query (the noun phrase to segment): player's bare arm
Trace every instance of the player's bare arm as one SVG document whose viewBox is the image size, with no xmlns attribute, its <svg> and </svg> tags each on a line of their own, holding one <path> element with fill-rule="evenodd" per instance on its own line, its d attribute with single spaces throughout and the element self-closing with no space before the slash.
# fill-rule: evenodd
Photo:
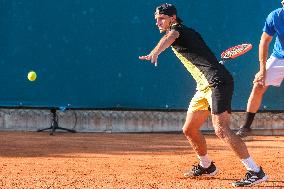
<svg viewBox="0 0 284 189">
<path fill-rule="evenodd" d="M 259 71 L 255 76 L 254 83 L 258 83 L 263 86 L 265 85 L 265 81 L 266 67 L 266 63 L 268 55 L 268 51 L 270 43 L 272 40 L 273 36 L 268 35 L 267 33 L 263 32 L 263 34 L 262 34 L 259 46 L 259 67 L 260 65 Z"/>
<path fill-rule="evenodd" d="M 157 63 L 158 56 L 166 49 L 172 45 L 175 40 L 179 37 L 179 32 L 172 30 L 173 31 L 169 31 L 168 33 L 164 35 L 156 46 L 151 52 L 149 55 L 141 56 L 139 56 L 139 59 L 144 60 L 150 60 L 152 64 L 153 63 Z"/>
</svg>

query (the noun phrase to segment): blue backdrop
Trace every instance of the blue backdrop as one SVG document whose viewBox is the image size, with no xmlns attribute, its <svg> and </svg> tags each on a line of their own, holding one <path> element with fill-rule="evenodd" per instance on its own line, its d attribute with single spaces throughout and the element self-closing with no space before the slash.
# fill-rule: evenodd
<svg viewBox="0 0 284 189">
<path fill-rule="evenodd" d="M 165 1 L 141 0 L 136 1 L 126 0 L 121 1 L 101 0 L 50 0 L 46 1 L 30 0 L 0 0 L 0 60 L 1 70 L 0 106 L 55 107 L 68 105 L 72 108 L 123 108 L 146 109 L 186 109 L 191 98 L 195 91 L 195 83 L 191 77 L 169 49 L 159 56 L 159 66 L 155 67 L 149 63 L 140 61 L 137 56 L 148 54 L 161 37 L 156 27 L 153 17 L 154 8 Z M 245 110 L 254 75 L 258 70 L 258 45 L 264 21 L 269 12 L 281 6 L 280 1 L 241 0 L 237 2 L 222 0 L 218 1 L 181 0 L 167 2 L 176 4 L 180 17 L 184 20 L 185 24 L 198 30 L 217 56 L 225 49 L 233 45 L 249 41 L 254 47 L 252 51 L 226 65 L 235 78 L 235 91 L 233 99 L 233 110 Z M 284 87 L 272 88 L 266 93 L 262 107 L 268 110 L 284 110 Z M 36 71 L 38 75 L 37 81 L 29 82 L 26 77 L 30 70 Z"/>
</svg>

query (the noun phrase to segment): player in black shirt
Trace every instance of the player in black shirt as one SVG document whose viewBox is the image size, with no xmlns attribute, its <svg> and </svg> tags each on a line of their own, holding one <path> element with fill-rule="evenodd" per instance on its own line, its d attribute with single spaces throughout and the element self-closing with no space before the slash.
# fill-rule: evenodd
<svg viewBox="0 0 284 189">
<path fill-rule="evenodd" d="M 183 132 L 192 146 L 201 162 L 183 175 L 188 176 L 215 175 L 218 171 L 213 162 L 207 154 L 207 148 L 205 139 L 200 130 L 201 127 L 211 113 L 213 126 L 216 134 L 219 138 L 229 145 L 234 152 L 240 159 L 248 171 L 248 176 L 240 181 L 233 183 L 234 186 L 249 186 L 267 180 L 267 178 L 261 167 L 256 164 L 250 156 L 246 146 L 239 136 L 235 135 L 229 127 L 230 121 L 231 105 L 231 101 L 233 93 L 234 84 L 232 76 L 223 65 L 219 64 L 218 60 L 204 41 L 198 32 L 182 24 L 182 20 L 177 17 L 177 12 L 175 6 L 171 4 L 164 4 L 157 7 L 155 13 L 156 24 L 161 33 L 165 33 L 157 45 L 148 55 L 138 57 L 142 60 L 148 60 L 156 64 L 159 54 L 170 46 L 176 55 L 196 81 L 197 85 L 197 91 L 190 103 L 188 108 L 186 120 L 183 128 Z"/>
</svg>

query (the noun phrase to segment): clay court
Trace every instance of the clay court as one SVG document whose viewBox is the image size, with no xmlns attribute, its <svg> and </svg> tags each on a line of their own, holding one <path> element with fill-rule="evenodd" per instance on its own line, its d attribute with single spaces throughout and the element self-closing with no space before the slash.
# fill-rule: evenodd
<svg viewBox="0 0 284 189">
<path fill-rule="evenodd" d="M 209 148 L 209 154 L 214 160 L 220 170 L 217 176 L 209 178 L 184 178 L 182 173 L 197 161 L 191 148 L 182 134 L 121 134 L 99 133 L 61 133 L 57 132 L 54 136 L 50 136 L 47 132 L 40 133 L 34 132 L 1 132 L 0 135 L 1 144 L 0 149 L 1 154 L 0 161 L 0 188 L 38 188 L 55 189 L 66 188 L 71 189 L 79 188 L 101 188 L 158 189 L 177 188 L 181 189 L 185 188 L 196 189 L 218 189 L 231 188 L 231 182 L 244 176 L 245 171 L 239 161 L 227 147 L 213 135 L 206 135 L 207 141 Z M 252 188 L 284 188 L 284 136 L 255 136 L 253 141 L 246 142 L 252 155 L 257 162 L 261 164 L 263 168 L 269 177 L 269 181 Z"/>
</svg>

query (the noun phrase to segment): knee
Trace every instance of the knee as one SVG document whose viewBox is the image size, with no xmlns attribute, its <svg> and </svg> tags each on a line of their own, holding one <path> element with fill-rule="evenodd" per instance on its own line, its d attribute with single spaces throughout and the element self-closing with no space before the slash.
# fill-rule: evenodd
<svg viewBox="0 0 284 189">
<path fill-rule="evenodd" d="M 192 127 L 191 129 L 190 125 L 186 124 L 185 123 L 182 129 L 183 130 L 183 134 L 187 137 L 191 138 L 192 136 L 192 132 L 193 134 Z"/>
<path fill-rule="evenodd" d="M 228 133 L 223 130 L 223 129 L 218 127 L 218 128 L 215 129 L 215 132 L 216 136 L 222 140 L 225 140 L 227 137 Z"/>
<path fill-rule="evenodd" d="M 184 125 L 182 129 L 184 135 L 188 135 L 190 132 L 190 130 L 188 126 L 186 125 Z"/>
</svg>

